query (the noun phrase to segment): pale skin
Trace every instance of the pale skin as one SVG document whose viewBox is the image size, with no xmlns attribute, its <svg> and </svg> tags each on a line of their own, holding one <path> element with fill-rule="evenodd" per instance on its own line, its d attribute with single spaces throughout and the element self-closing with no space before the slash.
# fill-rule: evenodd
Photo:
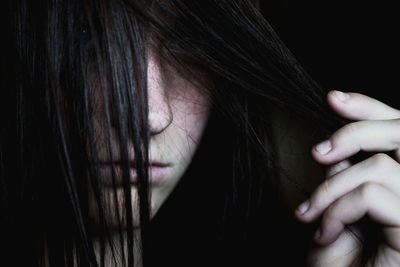
<svg viewBox="0 0 400 267">
<path fill-rule="evenodd" d="M 310 223 L 321 217 L 321 223 L 313 238 L 317 246 L 310 251 L 309 258 L 310 266 L 340 267 L 350 266 L 357 256 L 360 248 L 360 242 L 344 227 L 359 221 L 362 217 L 367 216 L 381 227 L 384 238 L 378 249 L 375 265 L 369 262 L 368 266 L 400 266 L 400 154 L 399 150 L 400 140 L 400 110 L 391 107 L 375 99 L 359 93 L 343 93 L 336 91 L 330 91 L 327 96 L 327 101 L 332 109 L 341 116 L 354 121 L 346 125 L 335 132 L 326 140 L 312 147 L 311 154 L 314 160 L 320 164 L 329 166 L 326 173 L 326 180 L 315 189 L 310 198 L 302 203 L 295 211 L 295 215 L 301 222 Z M 376 154 L 356 164 L 351 164 L 349 158 L 361 151 L 376 152 Z M 394 152 L 393 158 L 384 152 Z M 353 225 L 351 229 L 357 233 L 357 229 Z"/>
<path fill-rule="evenodd" d="M 327 101 L 331 108 L 341 116 L 354 121 L 333 133 L 329 139 L 330 145 L 325 141 L 312 147 L 311 154 L 315 162 L 328 167 L 325 180 L 316 188 L 310 198 L 297 208 L 294 215 L 302 222 L 309 223 L 322 218 L 318 233 L 313 239 L 317 245 L 309 253 L 309 266 L 343 267 L 351 265 L 358 255 L 360 243 L 344 226 L 354 223 L 366 215 L 381 226 L 385 237 L 384 241 L 380 246 L 377 257 L 377 266 L 398 266 L 400 262 L 400 154 L 398 150 L 400 139 L 397 135 L 397 129 L 400 129 L 400 111 L 365 95 L 357 93 L 347 93 L 347 98 L 340 99 L 341 94 L 336 91 L 330 91 L 327 96 Z M 177 78 L 171 79 L 162 76 L 155 59 L 151 58 L 153 68 L 149 68 L 150 102 L 150 126 L 153 132 L 152 143 L 158 159 L 169 159 L 174 164 L 163 187 L 154 188 L 152 201 L 152 210 L 153 216 L 169 195 L 189 163 L 195 151 L 208 117 L 207 99 L 196 93 L 195 88 Z M 372 151 L 377 153 L 365 160 L 353 165 L 347 159 L 361 151 Z M 170 88 L 168 97 L 164 97 L 163 88 Z M 395 151 L 393 159 L 383 152 Z M 139 258 L 135 266 L 142 265 Z M 164 146 L 167 142 L 175 146 Z M 181 88 L 176 91 L 171 88 Z M 141 254 L 135 251 L 136 256 Z M 310 176 L 311 170 L 307 169 Z M 352 230 L 357 231 L 353 226 Z"/>
<path fill-rule="evenodd" d="M 340 267 L 350 266 L 356 258 L 361 247 L 359 242 L 344 226 L 354 223 L 366 215 L 379 224 L 382 228 L 385 238 L 378 251 L 376 265 L 369 266 L 398 266 L 400 262 L 400 189 L 400 167 L 399 163 L 400 155 L 398 148 L 400 141 L 396 131 L 400 126 L 400 111 L 365 95 L 357 93 L 347 93 L 348 97 L 343 100 L 339 98 L 341 94 L 336 91 L 331 91 L 327 96 L 327 101 L 331 108 L 341 116 L 354 121 L 338 130 L 329 137 L 330 147 L 325 141 L 312 147 L 311 154 L 315 162 L 328 167 L 326 174 L 326 180 L 316 188 L 310 198 L 296 209 L 295 214 L 298 219 L 305 223 L 311 223 L 322 217 L 321 224 L 313 240 L 317 245 L 309 251 L 309 266 Z M 361 151 L 372 151 L 377 153 L 367 159 L 353 165 L 347 159 Z M 383 152 L 395 151 L 393 159 Z M 357 232 L 357 228 L 352 227 L 353 231 Z M 135 266 L 141 266 L 139 261 Z M 326 152 L 322 154 L 317 151 Z M 331 150 L 327 152 L 329 146 Z"/>
<path fill-rule="evenodd" d="M 358 256 L 362 244 L 343 226 L 351 224 L 359 220 L 365 215 L 372 219 L 382 227 L 385 238 L 378 251 L 376 265 L 368 266 L 398 266 L 400 262 L 400 209 L 400 182 L 397 176 L 400 172 L 398 145 L 400 141 L 395 132 L 400 125 L 400 111 L 384 104 L 368 96 L 357 93 L 347 93 L 349 97 L 343 101 L 339 99 L 337 91 L 330 91 L 327 96 L 327 101 L 331 108 L 341 116 L 354 121 L 338 130 L 330 136 L 331 150 L 323 155 L 317 151 L 326 152 L 329 147 L 324 140 L 322 148 L 318 143 L 311 148 L 311 155 L 313 160 L 322 166 L 327 166 L 326 180 L 316 187 L 309 200 L 304 202 L 295 212 L 296 217 L 302 222 L 309 223 L 321 218 L 320 237 L 314 236 L 315 246 L 309 251 L 309 266 L 340 267 L 349 267 Z M 361 151 L 377 152 L 372 157 L 353 165 L 347 159 Z M 383 152 L 394 151 L 394 159 Z M 357 229 L 352 226 L 351 230 L 357 233 Z M 306 207 L 309 202 L 309 209 L 304 212 Z M 139 261 L 136 266 L 141 266 Z"/>
<path fill-rule="evenodd" d="M 148 125 L 150 133 L 149 154 L 149 160 L 170 164 L 164 174 L 162 182 L 156 183 L 150 183 L 150 193 L 151 219 L 155 215 L 172 192 L 188 167 L 195 153 L 208 120 L 211 104 L 208 97 L 201 88 L 186 80 L 171 69 L 161 66 L 159 56 L 151 50 L 148 60 L 147 79 L 149 108 Z M 105 186 L 103 191 L 109 205 L 105 216 L 111 226 L 118 226 L 116 209 L 120 210 L 119 214 L 124 214 L 123 195 L 123 190 L 121 186 L 117 187 L 116 193 L 118 198 L 118 203 L 113 202 L 113 189 L 109 186 Z M 131 186 L 134 233 L 134 243 L 135 267 L 142 266 L 141 258 L 139 217 L 138 194 L 137 186 Z M 106 146 L 105 132 L 101 127 L 102 100 L 99 95 L 95 95 L 98 105 L 96 111 L 98 116 L 97 127 L 100 158 L 102 162 L 109 162 Z M 114 262 L 108 246 L 105 252 L 105 266 L 122 266 L 122 264 Z M 114 158 L 118 158 L 119 144 L 116 139 L 116 135 L 113 131 L 111 152 L 115 154 Z M 111 183 L 111 173 L 104 170 L 99 178 L 100 182 L 106 185 Z M 92 218 L 96 221 L 95 204 L 93 199 L 91 213 Z M 134 158 L 133 144 L 129 143 L 129 158 Z M 119 242 L 118 231 L 112 237 L 115 244 Z M 100 252 L 99 242 L 95 239 L 96 252 Z M 116 251 L 119 256 L 122 252 Z"/>
</svg>

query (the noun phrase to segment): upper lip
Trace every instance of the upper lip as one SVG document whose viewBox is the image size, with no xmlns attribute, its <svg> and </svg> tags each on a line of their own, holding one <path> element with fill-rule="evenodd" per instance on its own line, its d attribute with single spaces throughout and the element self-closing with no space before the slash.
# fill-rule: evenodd
<svg viewBox="0 0 400 267">
<path fill-rule="evenodd" d="M 165 163 L 158 161 L 149 161 L 149 166 L 166 167 L 170 166 L 172 164 L 166 163 Z M 123 165 L 123 162 L 121 161 L 103 161 L 98 164 L 100 165 L 113 165 L 111 164 L 118 165 Z M 131 160 L 128 163 L 129 166 L 135 168 L 136 166 L 136 162 Z"/>
<path fill-rule="evenodd" d="M 122 183 L 121 168 L 122 162 L 120 161 L 99 161 L 98 164 L 100 168 L 102 171 L 106 171 L 102 176 L 103 180 L 102 179 L 102 183 L 107 186 L 113 185 L 112 184 L 110 180 L 103 177 L 103 175 L 108 175 L 110 170 L 111 166 L 114 165 L 116 173 L 116 178 L 117 186 L 120 186 Z M 153 167 L 166 168 L 172 165 L 172 164 L 159 161 L 149 161 L 149 168 Z M 136 169 L 136 166 L 135 161 L 128 161 L 128 162 L 130 169 Z M 129 183 L 133 184 L 137 184 L 136 180 Z M 151 182 L 153 183 L 151 184 L 157 184 L 155 183 Z"/>
</svg>

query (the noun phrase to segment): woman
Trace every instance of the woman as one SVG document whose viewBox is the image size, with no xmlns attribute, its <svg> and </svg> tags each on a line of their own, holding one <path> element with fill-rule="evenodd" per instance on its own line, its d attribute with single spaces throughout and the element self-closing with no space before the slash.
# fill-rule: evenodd
<svg viewBox="0 0 400 267">
<path fill-rule="evenodd" d="M 244 0 L 164 1 L 127 1 L 85 0 L 64 2 L 49 0 L 35 1 L 19 0 L 9 2 L 9 11 L 3 25 L 9 52 L 2 61 L 2 122 L 5 126 L 1 133 L 1 226 L 2 260 L 12 266 L 71 266 L 230 265 L 255 266 L 279 259 L 281 265 L 346 266 L 353 264 L 379 266 L 395 266 L 399 264 L 399 246 L 396 236 L 399 232 L 398 191 L 398 159 L 382 152 L 397 151 L 395 130 L 400 111 L 362 94 L 324 91 L 307 75 L 252 3 Z M 292 221 L 293 208 L 304 201 L 295 211 L 298 222 Z M 310 233 L 315 231 L 314 242 L 308 242 Z M 360 151 L 374 152 L 356 157 Z M 10 109 L 17 118 L 8 115 Z"/>
</svg>

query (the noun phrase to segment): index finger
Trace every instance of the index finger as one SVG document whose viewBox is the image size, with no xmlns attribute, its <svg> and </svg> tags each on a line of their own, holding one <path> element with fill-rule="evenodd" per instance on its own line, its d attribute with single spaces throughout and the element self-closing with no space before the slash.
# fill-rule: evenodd
<svg viewBox="0 0 400 267">
<path fill-rule="evenodd" d="M 333 90 L 328 93 L 327 97 L 327 101 L 333 110 L 341 116 L 348 119 L 357 121 L 362 120 L 383 120 L 400 118 L 400 111 L 397 109 L 385 104 L 378 100 L 363 94 L 352 92 L 344 92 Z"/>
<path fill-rule="evenodd" d="M 360 121 L 347 124 L 334 133 L 330 138 L 314 146 L 313 147 L 311 153 L 314 159 L 321 164 L 331 164 L 339 162 L 352 156 L 361 151 L 370 152 L 387 152 L 399 149 L 400 143 L 400 119 L 395 119 L 391 120 L 380 120 Z"/>
</svg>

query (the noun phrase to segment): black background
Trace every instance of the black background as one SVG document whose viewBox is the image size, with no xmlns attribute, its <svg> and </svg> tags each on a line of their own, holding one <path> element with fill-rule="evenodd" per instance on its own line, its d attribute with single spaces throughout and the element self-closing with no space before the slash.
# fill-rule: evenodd
<svg viewBox="0 0 400 267">
<path fill-rule="evenodd" d="M 395 4 L 388 5 L 383 2 L 373 3 L 346 1 L 325 1 L 261 0 L 263 14 L 281 38 L 312 77 L 324 88 L 364 93 L 400 109 L 400 104 L 395 96 L 398 86 L 397 75 L 398 69 L 397 62 L 399 58 L 396 21 L 398 21 Z M 248 242 L 242 243 L 230 239 L 222 241 L 215 239 L 215 217 L 219 208 L 214 202 L 221 193 L 214 177 L 224 177 L 217 172 L 229 169 L 218 167 L 224 157 L 212 146 L 210 152 L 200 145 L 201 149 L 196 154 L 188 174 L 183 179 L 152 221 L 154 238 L 150 251 L 159 256 L 150 258 L 155 262 L 154 266 L 168 265 L 181 266 L 302 266 L 308 245 L 303 241 L 309 238 L 308 225 L 278 219 L 279 217 L 270 218 L 270 210 L 266 209 L 265 218 L 260 218 Z M 222 136 L 216 137 L 219 142 L 207 141 L 211 144 L 218 144 L 219 151 L 227 150 L 220 141 L 227 139 L 226 131 L 220 131 Z M 204 154 L 209 156 L 206 167 L 204 163 Z M 178 250 L 181 257 L 174 257 Z M 212 177 L 207 172 L 212 169 Z M 203 141 L 208 138 L 206 133 Z M 243 229 L 239 226 L 239 232 Z"/>
<path fill-rule="evenodd" d="M 398 75 L 399 67 L 399 10 L 396 6 L 396 1 L 345 1 L 341 0 L 335 1 L 303 1 L 281 0 L 273 1 L 261 0 L 261 8 L 264 15 L 281 38 L 304 67 L 321 86 L 328 89 L 336 89 L 344 91 L 353 91 L 367 94 L 395 107 L 400 108 L 396 95 L 399 87 Z"/>
</svg>

